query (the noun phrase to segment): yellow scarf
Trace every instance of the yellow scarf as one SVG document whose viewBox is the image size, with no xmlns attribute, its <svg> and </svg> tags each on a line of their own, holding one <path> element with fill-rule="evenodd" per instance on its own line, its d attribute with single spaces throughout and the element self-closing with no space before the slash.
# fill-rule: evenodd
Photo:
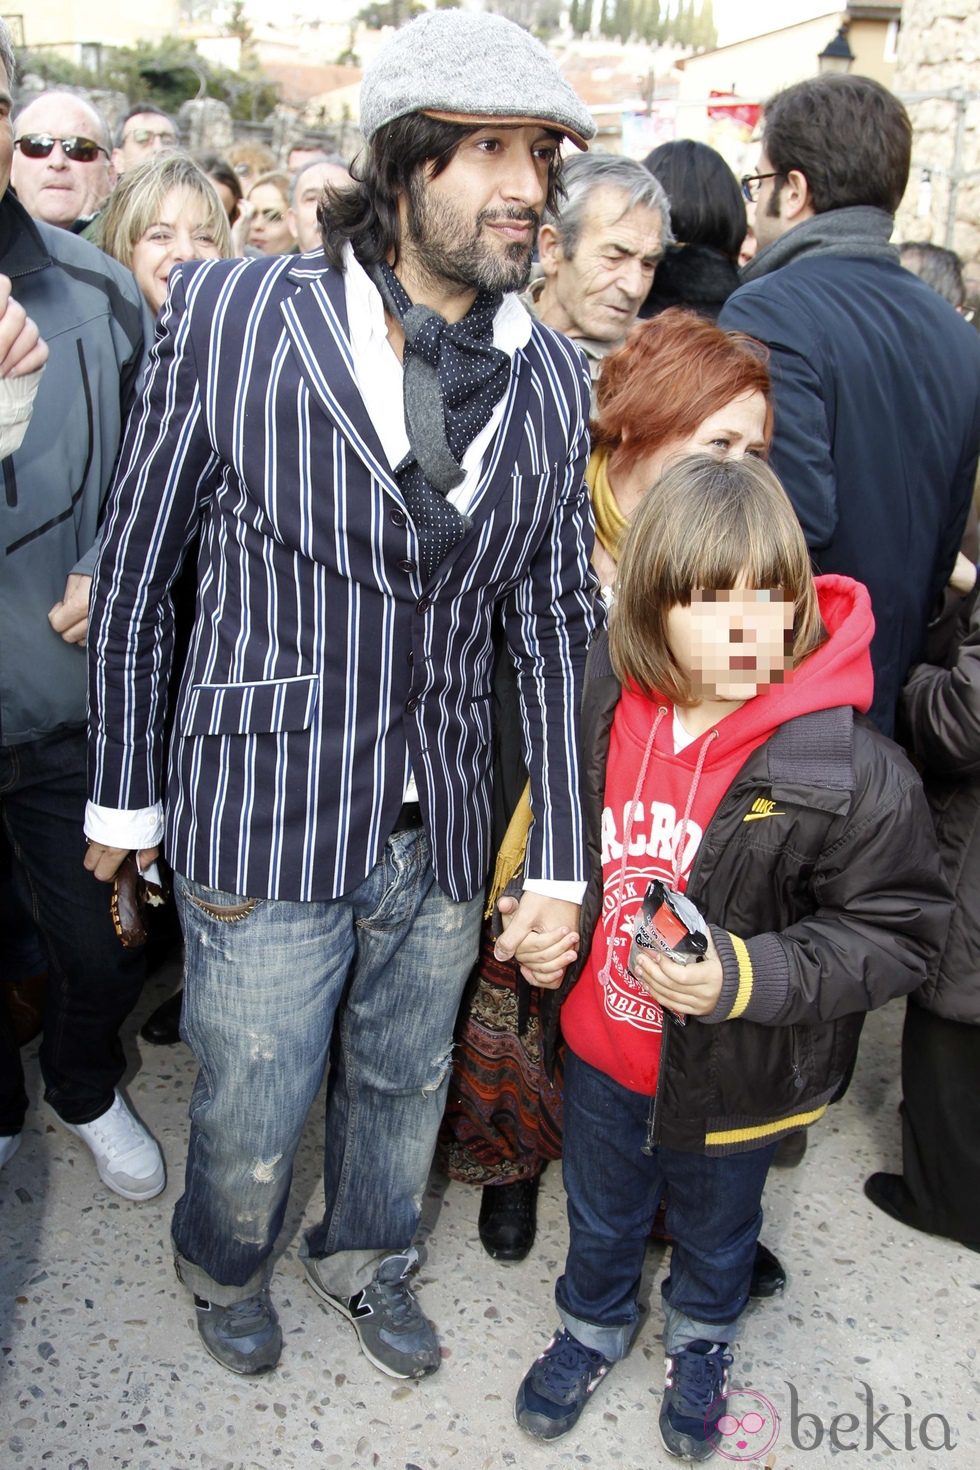
<svg viewBox="0 0 980 1470">
<path fill-rule="evenodd" d="M 585 477 L 590 490 L 596 525 L 597 538 L 609 556 L 615 561 L 619 561 L 621 541 L 629 524 L 620 511 L 608 478 L 608 457 L 605 450 L 595 450 L 589 459 Z"/>
</svg>

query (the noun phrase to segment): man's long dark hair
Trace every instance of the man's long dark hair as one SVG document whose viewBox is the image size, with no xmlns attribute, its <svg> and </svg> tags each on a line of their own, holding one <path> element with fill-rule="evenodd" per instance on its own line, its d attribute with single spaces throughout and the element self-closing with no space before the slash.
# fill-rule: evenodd
<svg viewBox="0 0 980 1470">
<path fill-rule="evenodd" d="M 354 186 L 327 187 L 317 213 L 328 264 L 340 270 L 344 245 L 349 242 L 361 263 L 368 267 L 391 257 L 397 263 L 401 240 L 398 205 L 400 196 L 407 194 L 412 178 L 427 165 L 433 178 L 446 169 L 465 138 L 480 130 L 473 126 L 442 121 L 414 112 L 379 129 L 366 152 L 357 158 L 351 168 Z M 557 157 L 549 178 L 546 207 L 554 211 L 562 195 L 560 161 Z M 492 118 L 481 126 L 493 126 Z"/>
</svg>

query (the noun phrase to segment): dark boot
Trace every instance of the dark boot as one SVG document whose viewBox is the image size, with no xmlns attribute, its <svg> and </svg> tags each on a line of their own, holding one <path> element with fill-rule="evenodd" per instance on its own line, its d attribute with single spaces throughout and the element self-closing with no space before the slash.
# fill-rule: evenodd
<svg viewBox="0 0 980 1470">
<path fill-rule="evenodd" d="M 778 1258 L 761 1241 L 757 1243 L 749 1294 L 752 1299 L 762 1299 L 774 1296 L 782 1292 L 786 1284 L 787 1278 L 785 1270 Z"/>
<path fill-rule="evenodd" d="M 179 1027 L 181 1015 L 183 992 L 181 988 L 152 1012 L 141 1029 L 140 1034 L 146 1041 L 156 1045 L 171 1045 L 180 1041 Z"/>
<path fill-rule="evenodd" d="M 528 1254 L 534 1242 L 536 1227 L 536 1205 L 541 1173 L 532 1178 L 505 1185 L 488 1185 L 483 1188 L 478 1227 L 481 1241 L 488 1254 L 494 1259 L 514 1262 L 523 1260 Z"/>
</svg>

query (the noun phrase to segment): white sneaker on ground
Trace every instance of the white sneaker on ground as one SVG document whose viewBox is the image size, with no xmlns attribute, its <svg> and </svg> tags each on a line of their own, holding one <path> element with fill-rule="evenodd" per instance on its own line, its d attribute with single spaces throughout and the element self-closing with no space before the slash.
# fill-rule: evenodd
<svg viewBox="0 0 980 1470">
<path fill-rule="evenodd" d="M 13 1135 L 0 1136 L 0 1168 L 7 1164 L 17 1151 L 21 1142 L 21 1135 L 19 1132 Z"/>
<path fill-rule="evenodd" d="M 63 1126 L 82 1140 L 92 1152 L 102 1182 L 117 1194 L 129 1200 L 140 1201 L 151 1199 L 164 1189 L 166 1180 L 164 1164 L 159 1147 L 144 1126 L 130 1111 L 121 1095 L 116 1091 L 114 1103 L 106 1113 L 87 1124 L 74 1125 L 63 1122 Z"/>
</svg>

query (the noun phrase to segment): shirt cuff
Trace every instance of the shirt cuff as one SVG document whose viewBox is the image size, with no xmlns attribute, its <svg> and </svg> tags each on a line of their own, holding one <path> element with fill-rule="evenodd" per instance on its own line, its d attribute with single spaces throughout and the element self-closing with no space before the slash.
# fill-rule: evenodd
<svg viewBox="0 0 980 1470">
<path fill-rule="evenodd" d="M 164 830 L 163 808 L 161 802 L 142 809 L 114 809 L 87 802 L 84 823 L 85 835 L 91 840 L 113 847 L 135 850 L 159 846 L 163 840 Z"/>
<path fill-rule="evenodd" d="M 525 878 L 522 890 L 581 906 L 588 885 L 584 881 L 560 880 L 549 880 L 534 878 Z"/>
</svg>

